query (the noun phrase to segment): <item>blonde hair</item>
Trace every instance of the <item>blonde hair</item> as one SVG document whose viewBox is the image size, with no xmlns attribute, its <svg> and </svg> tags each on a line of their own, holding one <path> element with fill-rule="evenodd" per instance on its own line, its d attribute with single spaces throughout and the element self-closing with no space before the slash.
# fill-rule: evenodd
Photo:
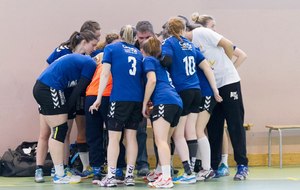
<svg viewBox="0 0 300 190">
<path fill-rule="evenodd" d="M 134 27 L 130 25 L 126 25 L 122 27 L 120 33 L 120 35 L 122 39 L 123 40 L 128 43 L 130 44 L 134 44 L 135 42 L 136 31 Z"/>
<path fill-rule="evenodd" d="M 193 13 L 191 16 L 191 20 L 198 24 L 200 24 L 205 27 L 207 26 L 208 21 L 213 20 L 215 19 L 211 16 L 209 15 L 201 15 L 197 12 Z"/>
<path fill-rule="evenodd" d="M 185 23 L 184 23 L 183 19 L 176 17 L 172 18 L 171 17 L 168 21 L 167 28 L 168 34 L 175 36 L 178 40 L 182 41 L 182 39 L 180 37 L 186 29 Z"/>
<path fill-rule="evenodd" d="M 161 42 L 155 37 L 151 37 L 149 38 L 142 43 L 141 48 L 142 50 L 143 48 L 143 51 L 149 55 L 157 58 L 161 53 Z"/>
</svg>

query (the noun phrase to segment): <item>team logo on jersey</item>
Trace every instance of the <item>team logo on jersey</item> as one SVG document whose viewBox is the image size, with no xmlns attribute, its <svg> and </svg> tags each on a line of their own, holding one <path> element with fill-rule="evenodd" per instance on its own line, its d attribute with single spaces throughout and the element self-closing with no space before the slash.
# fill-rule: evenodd
<svg viewBox="0 0 300 190">
<path fill-rule="evenodd" d="M 65 46 L 60 46 L 55 50 L 58 52 L 59 52 L 65 49 L 69 49 L 68 46 L 64 45 Z"/>
<path fill-rule="evenodd" d="M 186 42 L 179 42 L 179 46 L 180 45 L 182 50 L 192 50 L 193 47 L 190 43 Z"/>
<path fill-rule="evenodd" d="M 234 100 L 238 100 L 238 95 L 237 91 L 233 92 L 230 92 L 230 98 L 233 98 Z"/>
<path fill-rule="evenodd" d="M 124 50 L 126 53 L 137 54 L 138 52 L 139 51 L 135 48 L 124 45 L 122 45 Z"/>
</svg>

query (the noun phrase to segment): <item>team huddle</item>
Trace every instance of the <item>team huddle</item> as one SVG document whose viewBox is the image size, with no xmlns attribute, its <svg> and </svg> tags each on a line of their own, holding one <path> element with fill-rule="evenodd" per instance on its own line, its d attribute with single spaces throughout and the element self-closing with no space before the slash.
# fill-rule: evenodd
<svg viewBox="0 0 300 190">
<path fill-rule="evenodd" d="M 54 165 L 52 178 L 54 183 L 66 184 L 79 182 L 84 178 L 92 177 L 92 183 L 104 187 L 117 187 L 119 183 L 130 187 L 135 185 L 134 169 L 138 170 L 137 175 L 142 177 L 150 188 L 171 188 L 176 184 L 189 184 L 229 175 L 227 160 L 223 163 L 222 146 L 225 120 L 227 125 L 234 152 L 237 170 L 233 180 L 245 180 L 248 174 L 248 163 L 244 122 L 244 112 L 239 75 L 236 69 L 244 59 L 238 56 L 240 49 L 233 45 L 231 41 L 216 32 L 214 27 L 215 23 L 212 17 L 193 13 L 192 20 L 196 23 L 191 25 L 187 18 L 182 16 L 170 18 L 163 26 L 163 31 L 155 35 L 152 24 L 148 21 L 139 21 L 136 26 L 126 25 L 122 27 L 119 34 L 111 33 L 106 35 L 104 42 L 99 42 L 101 25 L 94 21 L 86 21 L 78 32 L 74 32 L 69 39 L 54 50 L 47 60 L 49 65 L 37 79 L 33 89 L 33 94 L 39 106 L 40 120 L 40 134 L 38 142 L 35 182 L 44 182 L 43 165 L 49 148 Z M 153 171 L 149 171 L 146 157 L 145 164 L 141 164 L 142 155 L 146 150 L 146 137 L 140 142 L 141 136 L 146 133 L 147 117 L 152 122 L 156 167 Z M 69 161 L 70 133 L 74 118 L 78 129 L 76 142 L 83 167 L 82 171 L 73 171 L 68 165 Z M 183 174 L 176 175 L 172 166 L 172 159 L 175 149 L 182 162 Z M 102 166 L 107 163 L 107 170 Z M 123 141 L 124 137 L 126 142 L 124 147 Z M 126 168 L 125 175 L 122 168 Z"/>
</svg>

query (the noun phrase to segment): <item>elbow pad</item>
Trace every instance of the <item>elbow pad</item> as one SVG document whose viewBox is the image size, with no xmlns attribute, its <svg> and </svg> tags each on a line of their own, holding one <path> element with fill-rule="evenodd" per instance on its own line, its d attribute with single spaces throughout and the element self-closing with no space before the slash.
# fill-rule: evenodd
<svg viewBox="0 0 300 190">
<path fill-rule="evenodd" d="M 160 59 L 160 64 L 164 67 L 169 68 L 171 66 L 172 62 L 172 57 L 165 55 L 167 56 L 162 56 Z"/>
</svg>

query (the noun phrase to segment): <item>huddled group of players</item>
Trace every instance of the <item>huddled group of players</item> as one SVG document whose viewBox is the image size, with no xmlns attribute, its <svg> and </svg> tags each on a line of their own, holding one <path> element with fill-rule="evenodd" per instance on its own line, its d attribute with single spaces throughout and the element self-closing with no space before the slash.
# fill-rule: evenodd
<svg viewBox="0 0 300 190">
<path fill-rule="evenodd" d="M 228 175 L 228 165 L 221 162 L 224 122 L 226 121 L 234 152 L 234 158 L 237 164 L 237 171 L 233 180 L 245 180 L 248 174 L 248 160 L 246 154 L 246 141 L 244 124 L 244 111 L 240 83 L 240 78 L 236 69 L 246 57 L 240 56 L 242 51 L 236 47 L 227 39 L 214 30 L 215 21 L 210 16 L 194 13 L 191 18 L 196 24 L 190 24 L 189 20 L 183 16 L 173 17 L 168 20 L 159 34 L 154 34 L 152 24 L 148 21 L 139 21 L 136 26 L 126 25 L 122 27 L 119 34 L 112 33 L 106 35 L 105 42 L 100 43 L 100 25 L 93 21 L 86 21 L 79 32 L 74 32 L 68 40 L 60 45 L 47 59 L 49 65 L 38 78 L 33 89 L 33 94 L 39 106 L 40 118 L 40 133 L 37 151 L 37 167 L 35 177 L 35 182 L 44 182 L 43 169 L 44 161 L 49 148 L 54 165 L 53 183 L 79 183 L 82 178 L 93 176 L 93 183 L 105 187 L 114 187 L 121 182 L 129 186 L 135 185 L 134 173 L 138 151 L 137 130 L 142 119 L 149 118 L 153 129 L 157 163 L 156 168 L 145 176 L 149 186 L 156 188 L 171 188 L 176 184 L 190 184 Z M 74 117 L 78 128 L 77 144 L 84 171 L 78 173 L 70 172 L 67 166 L 69 156 L 70 132 Z M 174 146 L 182 162 L 184 171 L 182 175 L 172 176 L 171 157 L 174 152 Z M 117 177 L 118 169 L 124 162 L 119 155 L 123 148 L 123 137 L 126 141 L 126 173 L 122 181 Z M 107 155 L 104 155 L 103 131 L 104 123 L 108 133 Z M 103 175 L 101 165 L 107 161 L 107 174 Z"/>
</svg>

